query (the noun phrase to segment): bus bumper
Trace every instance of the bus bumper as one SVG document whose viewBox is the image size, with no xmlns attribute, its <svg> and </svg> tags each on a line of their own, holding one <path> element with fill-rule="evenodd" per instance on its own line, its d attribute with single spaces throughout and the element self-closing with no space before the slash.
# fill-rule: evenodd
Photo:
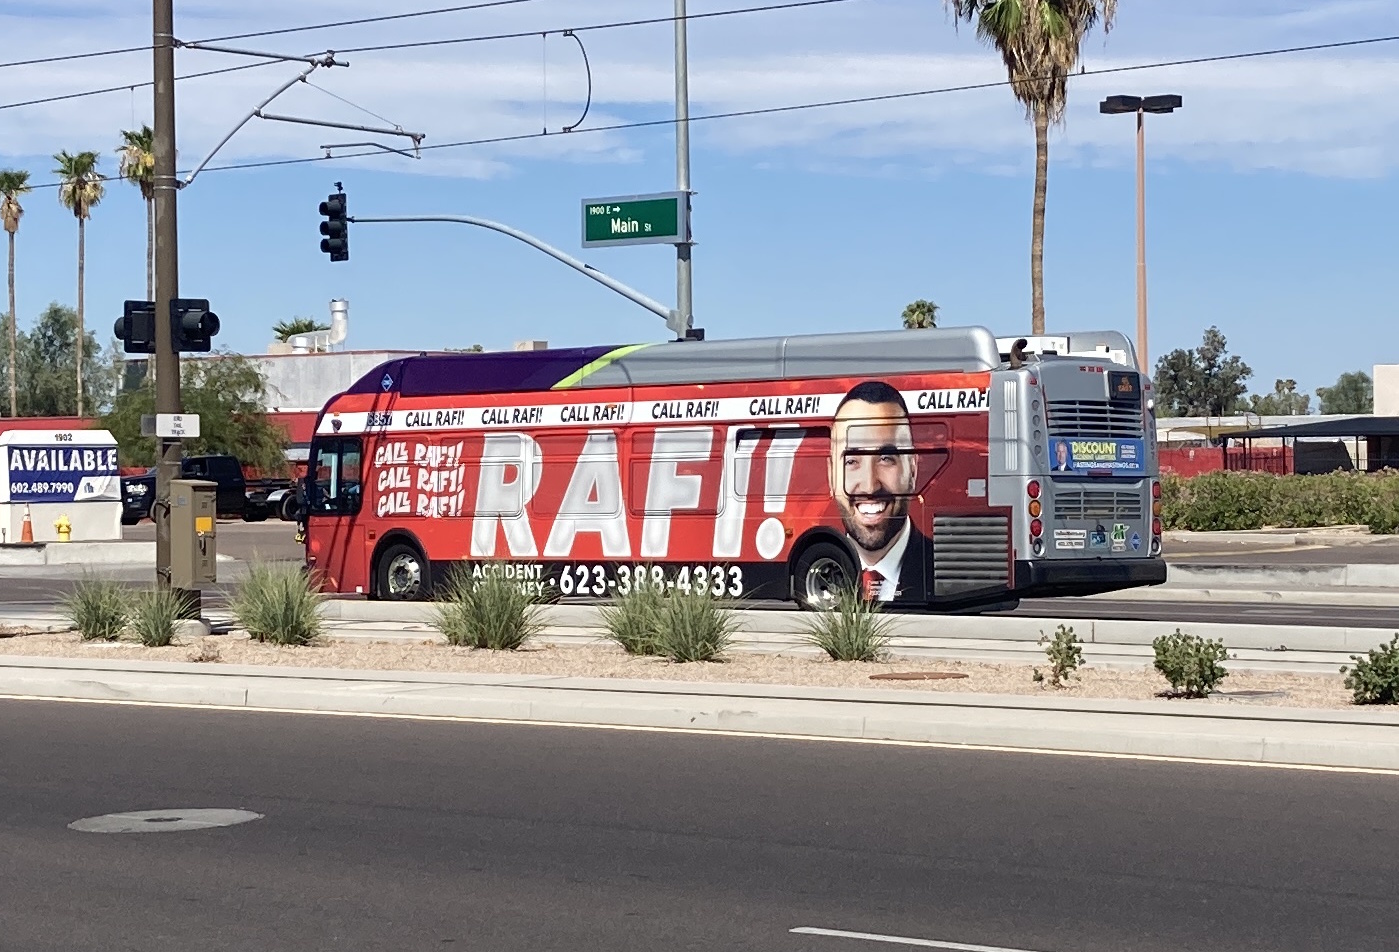
<svg viewBox="0 0 1399 952">
<path fill-rule="evenodd" d="M 1015 593 L 1021 597 L 1066 597 L 1090 595 L 1164 583 L 1167 578 L 1167 565 L 1163 558 L 1128 559 L 1018 560 L 1015 564 Z"/>
</svg>

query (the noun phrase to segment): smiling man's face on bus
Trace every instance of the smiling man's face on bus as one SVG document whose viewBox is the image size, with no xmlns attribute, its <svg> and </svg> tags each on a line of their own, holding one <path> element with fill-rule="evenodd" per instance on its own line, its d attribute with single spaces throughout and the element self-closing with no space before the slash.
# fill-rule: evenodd
<svg viewBox="0 0 1399 952">
<path fill-rule="evenodd" d="M 832 427 L 830 471 L 831 485 L 846 531 L 873 565 L 888 551 L 907 521 L 908 501 L 916 482 L 916 462 L 906 408 L 896 390 L 880 382 L 867 382 L 854 388 L 837 411 Z"/>
</svg>

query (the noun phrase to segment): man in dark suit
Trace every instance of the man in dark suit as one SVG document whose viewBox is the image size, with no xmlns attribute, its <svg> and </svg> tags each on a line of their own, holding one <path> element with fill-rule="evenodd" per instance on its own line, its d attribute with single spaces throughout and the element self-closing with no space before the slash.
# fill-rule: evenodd
<svg viewBox="0 0 1399 952">
<path fill-rule="evenodd" d="M 855 386 L 841 401 L 834 418 L 831 437 L 830 484 L 847 534 L 861 559 L 859 584 L 867 599 L 879 601 L 926 601 L 928 592 L 927 576 L 931 569 L 931 542 L 909 519 L 909 502 L 917 485 L 917 462 L 906 403 L 895 388 L 881 381 L 866 381 Z"/>
</svg>

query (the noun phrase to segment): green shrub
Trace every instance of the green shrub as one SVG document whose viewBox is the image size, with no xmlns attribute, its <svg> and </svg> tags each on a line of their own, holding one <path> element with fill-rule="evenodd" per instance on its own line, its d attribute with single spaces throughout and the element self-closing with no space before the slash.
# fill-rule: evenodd
<svg viewBox="0 0 1399 952">
<path fill-rule="evenodd" d="M 78 581 L 72 592 L 63 599 L 64 610 L 72 627 L 77 630 L 84 641 L 117 641 L 129 621 L 132 593 L 127 587 L 112 579 L 89 575 Z"/>
<path fill-rule="evenodd" d="M 1343 666 L 1340 670 L 1345 676 L 1345 687 L 1352 691 L 1354 704 L 1399 704 L 1399 633 L 1390 643 L 1371 650 L 1366 657 L 1351 656 L 1356 663 L 1353 669 Z"/>
<path fill-rule="evenodd" d="M 620 646 L 630 655 L 648 656 L 661 654 L 660 631 L 665 604 L 665 590 L 659 586 L 647 584 L 632 588 L 626 595 L 618 597 L 614 603 L 601 609 L 600 613 L 607 637 Z"/>
<path fill-rule="evenodd" d="M 188 604 L 185 596 L 170 589 L 158 588 L 136 593 L 129 626 L 137 638 L 146 647 L 168 647 L 173 641 L 175 623 L 185 615 Z"/>
<path fill-rule="evenodd" d="M 250 565 L 247 577 L 230 600 L 230 608 L 239 625 L 248 631 L 253 640 L 283 645 L 303 646 L 311 644 L 321 636 L 324 627 L 319 611 L 326 597 L 314 587 L 313 581 L 299 565 L 255 562 Z"/>
<path fill-rule="evenodd" d="M 433 608 L 434 624 L 453 646 L 497 650 L 515 650 L 543 630 L 545 624 L 538 618 L 539 606 L 536 598 L 517 581 L 506 578 L 502 571 L 489 567 L 478 577 L 473 577 L 471 568 L 463 567 L 450 574 Z"/>
<path fill-rule="evenodd" d="M 717 600 L 706 588 L 685 592 L 678 589 L 667 593 L 660 612 L 659 643 L 661 654 L 677 663 L 716 661 L 730 645 L 739 624 L 737 618 Z"/>
<path fill-rule="evenodd" d="M 1052 638 L 1042 632 L 1038 643 L 1045 646 L 1045 653 L 1050 664 L 1049 683 L 1054 687 L 1059 687 L 1069 680 L 1082 663 L 1082 649 L 1072 627 L 1061 624 Z M 1033 672 L 1033 680 L 1037 683 L 1045 680 L 1045 675 L 1036 667 Z"/>
<path fill-rule="evenodd" d="M 1172 635 L 1157 637 L 1153 643 L 1155 669 L 1168 679 L 1174 693 L 1188 698 L 1203 698 L 1212 693 L 1228 674 L 1222 663 L 1229 657 L 1222 640 L 1210 641 L 1176 630 Z"/>
<path fill-rule="evenodd" d="M 887 658 L 894 620 L 882 614 L 880 603 L 863 598 L 861 593 L 853 587 L 846 587 L 839 592 L 834 608 L 807 615 L 802 619 L 803 641 L 824 651 L 833 661 L 878 662 Z"/>
<path fill-rule="evenodd" d="M 1309 528 L 1339 525 L 1367 525 L 1375 533 L 1389 534 L 1399 530 L 1399 473 L 1388 470 L 1380 473 L 1338 472 L 1320 475 L 1284 476 L 1253 472 L 1212 472 L 1188 479 L 1168 474 L 1162 477 L 1162 520 L 1164 528 L 1204 531 L 1257 529 L 1266 527 L 1289 528 Z"/>
</svg>

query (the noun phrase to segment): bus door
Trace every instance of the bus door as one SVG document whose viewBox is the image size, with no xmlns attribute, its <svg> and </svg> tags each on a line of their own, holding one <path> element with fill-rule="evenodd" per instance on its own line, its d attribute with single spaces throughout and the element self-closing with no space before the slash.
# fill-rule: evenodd
<svg viewBox="0 0 1399 952">
<path fill-rule="evenodd" d="M 357 524 L 362 502 L 363 443 L 358 436 L 318 438 L 312 446 L 306 483 L 307 565 L 329 589 L 343 592 L 367 589 L 367 556 L 364 551 L 364 529 Z"/>
</svg>

